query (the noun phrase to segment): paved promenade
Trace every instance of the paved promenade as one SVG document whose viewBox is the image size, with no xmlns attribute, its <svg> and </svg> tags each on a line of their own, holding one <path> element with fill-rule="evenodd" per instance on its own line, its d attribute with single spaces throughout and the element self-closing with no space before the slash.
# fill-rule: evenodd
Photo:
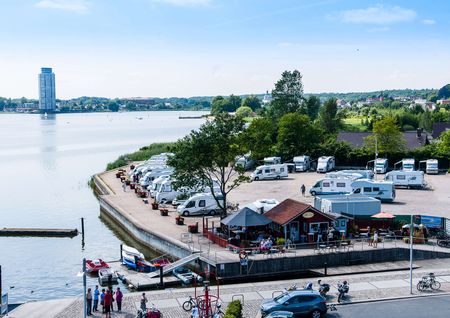
<svg viewBox="0 0 450 318">
<path fill-rule="evenodd" d="M 337 294 L 337 283 L 345 279 L 349 282 L 351 288 L 347 302 L 354 302 L 396 297 L 409 296 L 409 272 L 404 270 L 395 272 L 337 276 L 322 278 L 324 282 L 330 283 L 332 287 L 328 297 L 328 302 L 335 302 Z M 244 297 L 244 317 L 258 317 L 259 308 L 262 301 L 281 291 L 295 282 L 299 286 L 303 286 L 310 281 L 316 283 L 317 277 L 307 279 L 298 279 L 228 285 L 220 286 L 220 299 L 225 305 L 234 298 Z M 414 264 L 421 268 L 414 270 L 414 295 L 423 295 L 450 292 L 450 260 L 443 259 L 437 260 L 418 261 Z M 44 317 L 53 318 L 65 318 L 82 317 L 82 297 L 74 299 L 52 302 L 30 303 L 25 305 L 8 316 L 14 318 L 40 318 Z M 163 313 L 165 317 L 175 318 L 190 317 L 188 313 L 184 312 L 180 305 L 190 296 L 195 294 L 193 287 L 146 292 L 150 302 L 155 304 Z M 435 272 L 442 285 L 440 292 L 433 292 L 419 293 L 415 288 L 419 278 L 431 271 Z M 140 293 L 130 293 L 125 295 L 122 313 L 114 312 L 113 317 L 135 317 L 139 303 Z M 62 309 L 57 313 L 52 308 Z M 99 313 L 93 317 L 102 317 Z M 217 292 L 213 286 L 212 293 Z M 36 308 L 40 308 L 39 312 Z"/>
</svg>

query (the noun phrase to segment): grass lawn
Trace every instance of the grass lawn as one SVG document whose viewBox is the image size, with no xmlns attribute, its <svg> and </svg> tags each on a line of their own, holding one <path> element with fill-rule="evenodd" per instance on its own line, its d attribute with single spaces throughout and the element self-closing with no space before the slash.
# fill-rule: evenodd
<svg viewBox="0 0 450 318">
<path fill-rule="evenodd" d="M 346 127 L 345 131 L 346 130 L 353 131 L 359 131 L 363 132 L 367 131 L 367 127 L 361 124 L 361 121 L 362 117 L 354 116 L 353 117 L 349 117 L 344 119 L 344 123 Z"/>
</svg>

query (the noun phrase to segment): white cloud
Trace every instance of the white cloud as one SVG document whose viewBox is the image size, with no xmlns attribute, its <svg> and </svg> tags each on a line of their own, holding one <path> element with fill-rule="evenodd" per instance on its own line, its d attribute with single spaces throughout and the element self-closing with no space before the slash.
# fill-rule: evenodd
<svg viewBox="0 0 450 318">
<path fill-rule="evenodd" d="M 362 9 L 355 9 L 343 11 L 331 16 L 333 18 L 341 21 L 345 23 L 366 24 L 374 24 L 383 25 L 395 23 L 400 22 L 407 22 L 412 20 L 416 18 L 417 13 L 411 9 L 407 9 L 397 6 L 386 6 L 379 4 L 375 6 Z"/>
<path fill-rule="evenodd" d="M 422 20 L 422 23 L 426 25 L 433 25 L 437 22 L 435 20 L 429 19 L 426 19 Z"/>
<path fill-rule="evenodd" d="M 38 8 L 49 9 L 54 9 L 59 10 L 70 11 L 80 13 L 87 13 L 89 10 L 89 3 L 85 0 L 42 0 L 38 2 L 33 5 Z"/>
<path fill-rule="evenodd" d="M 178 6 L 192 6 L 203 5 L 207 5 L 211 3 L 211 0 L 153 0 L 154 2 L 158 2 L 165 3 Z"/>
</svg>

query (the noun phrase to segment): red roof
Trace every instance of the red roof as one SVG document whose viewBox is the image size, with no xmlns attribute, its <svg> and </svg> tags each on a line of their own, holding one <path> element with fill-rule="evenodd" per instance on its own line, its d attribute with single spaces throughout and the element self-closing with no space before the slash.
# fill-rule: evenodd
<svg viewBox="0 0 450 318">
<path fill-rule="evenodd" d="M 320 214 L 331 220 L 335 220 L 332 216 L 325 214 L 308 204 L 304 203 L 291 199 L 287 199 L 282 202 L 263 215 L 270 219 L 275 223 L 282 225 L 287 224 L 294 219 L 305 212 L 310 211 Z"/>
</svg>

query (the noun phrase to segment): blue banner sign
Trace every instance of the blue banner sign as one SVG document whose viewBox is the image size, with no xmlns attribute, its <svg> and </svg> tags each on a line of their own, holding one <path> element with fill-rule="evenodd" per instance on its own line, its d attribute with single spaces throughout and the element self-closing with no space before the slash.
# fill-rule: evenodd
<svg viewBox="0 0 450 318">
<path fill-rule="evenodd" d="M 425 216 L 422 215 L 421 218 L 421 224 L 425 225 L 428 228 L 441 229 L 442 225 L 442 219 L 441 217 Z"/>
</svg>

